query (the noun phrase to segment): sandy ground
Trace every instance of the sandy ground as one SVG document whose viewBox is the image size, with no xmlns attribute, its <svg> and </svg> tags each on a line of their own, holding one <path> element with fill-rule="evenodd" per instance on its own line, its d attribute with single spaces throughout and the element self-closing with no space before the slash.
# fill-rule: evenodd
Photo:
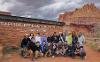
<svg viewBox="0 0 100 62">
<path fill-rule="evenodd" d="M 44 58 L 40 58 L 36 60 L 32 61 L 31 58 L 25 58 L 27 59 L 23 58 L 17 54 L 15 54 L 9 58 L 8 58 L 4 60 L 5 59 L 0 60 L 0 62 L 100 62 L 100 52 L 97 52 L 91 49 L 90 47 L 86 46 L 85 47 L 85 48 L 87 55 L 85 60 L 82 60 L 78 57 L 77 57 L 74 59 L 73 59 L 69 57 L 60 57 L 50 58 L 52 57 Z"/>
</svg>

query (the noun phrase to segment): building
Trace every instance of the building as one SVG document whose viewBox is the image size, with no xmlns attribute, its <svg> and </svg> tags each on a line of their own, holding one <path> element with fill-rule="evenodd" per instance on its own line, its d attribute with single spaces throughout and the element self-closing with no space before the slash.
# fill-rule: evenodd
<svg viewBox="0 0 100 62">
<path fill-rule="evenodd" d="M 64 14 L 60 14 L 59 17 L 60 22 L 64 22 L 65 23 L 64 30 L 64 31 L 68 31 L 69 30 L 70 31 L 83 32 L 85 35 L 90 36 L 92 35 L 95 36 L 97 32 L 97 34 L 98 34 L 100 30 L 100 9 L 99 8 L 95 8 L 97 7 L 93 4 L 86 4 L 88 5 L 84 5 L 82 8 L 78 8 L 71 12 L 65 12 Z"/>
<path fill-rule="evenodd" d="M 0 11 L 0 15 L 3 15 L 1 14 L 6 15 L 11 15 L 11 13 L 9 12 Z"/>
<path fill-rule="evenodd" d="M 38 31 L 39 32 L 42 34 L 44 31 L 46 34 L 46 35 L 50 34 L 54 34 L 52 33 L 57 32 L 58 33 L 63 31 L 63 28 L 61 28 L 65 25 L 64 24 L 63 22 L 58 22 L 49 20 L 37 19 L 27 18 L 15 16 L 8 15 L 2 14 L 0 16 L 0 43 L 3 44 L 9 43 L 13 43 L 17 45 L 21 44 L 20 43 L 20 42 L 25 34 L 34 33 L 35 35 Z"/>
</svg>

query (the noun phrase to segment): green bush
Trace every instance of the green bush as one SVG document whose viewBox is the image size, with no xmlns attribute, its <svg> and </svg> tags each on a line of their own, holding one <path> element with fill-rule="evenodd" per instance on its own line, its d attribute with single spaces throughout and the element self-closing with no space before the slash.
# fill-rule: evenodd
<svg viewBox="0 0 100 62">
<path fill-rule="evenodd" d="M 11 54 L 18 51 L 18 48 L 15 48 L 11 46 L 5 46 L 3 49 L 3 54 Z"/>
</svg>

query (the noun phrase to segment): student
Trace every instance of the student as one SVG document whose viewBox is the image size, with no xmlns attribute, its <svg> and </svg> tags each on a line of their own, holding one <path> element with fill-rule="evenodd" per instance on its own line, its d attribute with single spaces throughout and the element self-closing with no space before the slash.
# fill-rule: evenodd
<svg viewBox="0 0 100 62">
<path fill-rule="evenodd" d="M 65 32 L 64 36 L 65 38 L 66 43 L 68 39 L 67 40 L 68 36 L 68 32 Z"/>
<path fill-rule="evenodd" d="M 35 59 L 37 59 L 40 55 L 41 57 L 41 47 L 39 41 L 37 41 L 35 47 Z"/>
<path fill-rule="evenodd" d="M 23 41 L 22 39 L 21 46 L 22 48 L 26 47 L 27 49 L 29 42 L 32 40 L 30 40 L 28 35 L 26 35 L 25 37 L 24 35 Z"/>
<path fill-rule="evenodd" d="M 48 44 L 45 43 L 47 42 L 43 42 L 42 49 L 41 50 L 43 54 L 43 56 L 47 57 L 48 49 Z"/>
<path fill-rule="evenodd" d="M 86 54 L 85 50 L 81 45 L 80 50 L 79 54 L 80 52 L 80 57 L 82 60 L 85 59 Z"/>
<path fill-rule="evenodd" d="M 35 36 L 35 41 L 40 43 L 41 46 L 42 43 L 40 33 L 36 33 L 38 34 Z"/>
<path fill-rule="evenodd" d="M 48 43 L 47 38 L 45 34 L 43 34 L 43 36 L 41 37 L 41 41 L 42 45 L 44 41 L 47 45 Z"/>
<path fill-rule="evenodd" d="M 47 55 L 50 56 L 52 55 L 51 50 L 52 52 L 52 43 L 48 43 L 48 50 Z"/>
<path fill-rule="evenodd" d="M 63 45 L 62 41 L 59 41 L 59 43 L 57 43 L 57 55 L 61 55 L 60 56 L 63 54 L 63 50 L 62 49 L 63 46 L 62 43 Z"/>
<path fill-rule="evenodd" d="M 54 44 L 53 42 L 51 51 L 52 57 L 53 58 L 54 58 L 56 54 L 57 46 L 55 42 Z"/>
<path fill-rule="evenodd" d="M 59 35 L 58 37 L 55 31 L 53 35 L 52 38 L 53 36 L 53 41 L 54 43 L 58 43 L 59 41 Z"/>
<path fill-rule="evenodd" d="M 85 39 L 84 35 L 80 32 L 79 34 L 78 41 L 80 49 L 80 55 L 81 59 L 84 59 L 86 55 L 86 53 L 84 49 Z"/>
<path fill-rule="evenodd" d="M 80 32 L 78 37 L 78 41 L 80 48 L 82 46 L 83 47 L 85 43 L 85 39 L 84 35 Z"/>
<path fill-rule="evenodd" d="M 50 34 L 47 38 L 48 43 L 52 43 L 52 36 Z"/>
<path fill-rule="evenodd" d="M 82 60 L 85 59 L 86 53 L 83 47 L 81 46 L 80 48 L 79 44 L 77 44 L 77 48 L 75 52 L 76 56 L 80 56 L 80 57 Z"/>
<path fill-rule="evenodd" d="M 78 41 L 78 35 L 77 37 L 76 32 L 73 31 L 72 34 L 72 47 L 75 53 L 76 47 L 76 45 Z"/>
<path fill-rule="evenodd" d="M 33 33 L 32 33 L 31 32 L 29 37 L 31 40 L 34 35 Z"/>
<path fill-rule="evenodd" d="M 67 42 L 68 46 L 72 46 L 72 33 L 70 31 L 68 35 Z"/>
<path fill-rule="evenodd" d="M 31 41 L 29 47 L 32 52 L 32 60 L 34 60 L 34 55 L 36 48 L 35 50 L 36 46 L 36 43 L 34 35 L 33 35 L 31 39 Z M 30 55 L 31 55 L 31 54 L 30 53 Z"/>
<path fill-rule="evenodd" d="M 62 55 L 65 56 L 66 56 L 66 52 L 68 49 L 68 47 L 67 42 L 63 42 L 62 51 Z"/>
<path fill-rule="evenodd" d="M 34 44 L 36 42 L 34 34 L 31 38 L 31 40 Z"/>
<path fill-rule="evenodd" d="M 59 36 L 59 41 L 65 42 L 65 39 L 63 34 L 62 32 Z"/>
<path fill-rule="evenodd" d="M 76 56 L 80 56 L 80 48 L 76 48 L 75 53 Z"/>
<path fill-rule="evenodd" d="M 72 41 L 73 41 L 72 37 L 72 33 L 69 32 L 68 39 L 67 38 L 68 49 L 69 53 L 67 54 L 73 58 L 75 57 L 74 50 L 72 46 Z"/>
<path fill-rule="evenodd" d="M 51 39 L 51 43 L 55 42 L 54 41 L 54 35 L 53 33 L 50 37 Z"/>
<path fill-rule="evenodd" d="M 22 50 L 21 51 L 21 55 L 26 58 L 28 54 L 27 53 L 28 49 L 29 51 L 29 45 L 31 40 L 30 40 L 28 35 L 24 36 L 24 37 L 21 43 L 21 45 Z"/>
</svg>

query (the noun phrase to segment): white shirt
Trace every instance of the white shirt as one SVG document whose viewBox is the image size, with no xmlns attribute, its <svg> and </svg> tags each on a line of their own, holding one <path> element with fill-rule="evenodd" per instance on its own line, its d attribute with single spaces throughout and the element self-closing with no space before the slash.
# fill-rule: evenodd
<svg viewBox="0 0 100 62">
<path fill-rule="evenodd" d="M 68 40 L 68 36 L 66 36 L 65 38 L 66 42 Z"/>
<path fill-rule="evenodd" d="M 29 36 L 30 40 L 32 39 L 32 36 Z"/>
<path fill-rule="evenodd" d="M 83 46 L 85 42 L 85 39 L 83 35 L 79 37 L 78 38 L 79 46 Z"/>
<path fill-rule="evenodd" d="M 40 45 L 42 43 L 41 40 L 41 36 L 37 36 L 39 35 L 35 36 L 35 41 L 38 42 L 39 40 Z"/>
<path fill-rule="evenodd" d="M 32 38 L 31 40 L 34 44 L 35 41 L 36 43 L 35 38 Z"/>
</svg>

